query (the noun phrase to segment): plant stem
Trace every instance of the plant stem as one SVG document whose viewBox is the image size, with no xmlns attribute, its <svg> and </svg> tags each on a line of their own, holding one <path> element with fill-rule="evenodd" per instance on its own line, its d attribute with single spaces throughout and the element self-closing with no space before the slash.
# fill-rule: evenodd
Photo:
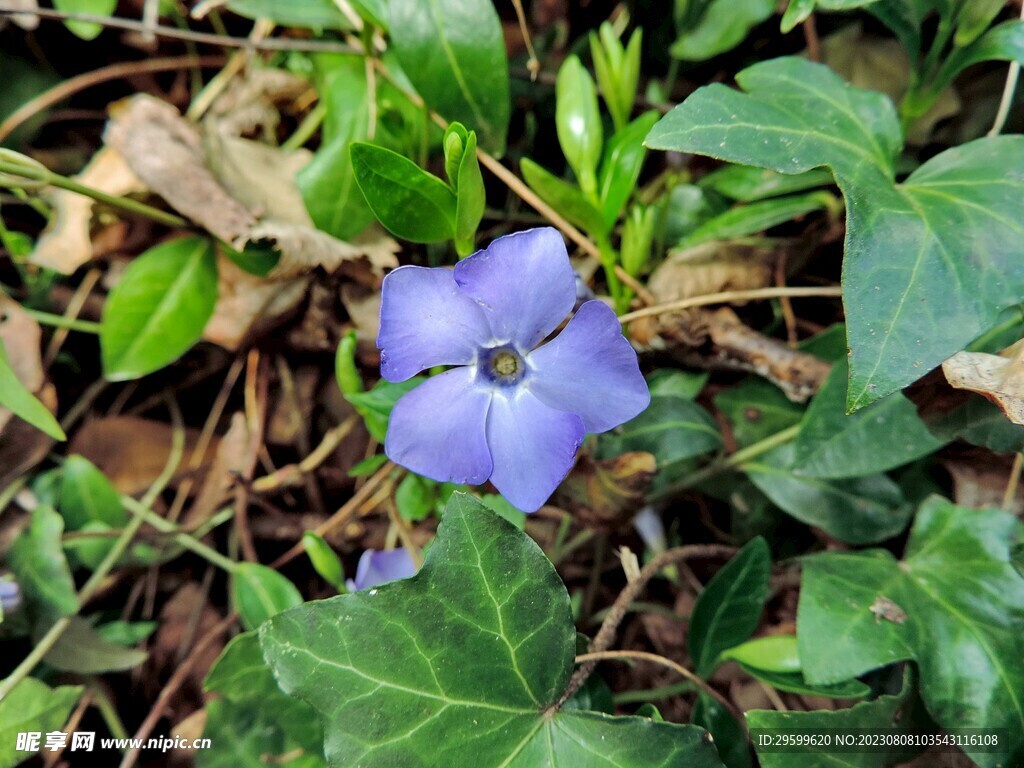
<svg viewBox="0 0 1024 768">
<path fill-rule="evenodd" d="M 101 331 L 102 324 L 90 321 L 74 319 L 25 307 L 21 307 L 24 312 L 41 324 L 53 327 L 61 328 L 93 334 L 99 334 Z"/>
<path fill-rule="evenodd" d="M 647 496 L 647 501 L 656 501 L 668 498 L 724 472 L 742 465 L 775 448 L 790 442 L 799 434 L 801 424 L 796 424 L 762 440 L 752 444 L 718 461 L 712 463 L 689 475 L 678 482 Z"/>
<path fill-rule="evenodd" d="M 302 147 L 313 135 L 319 129 L 328 112 L 324 103 L 321 99 L 305 117 L 291 136 L 282 143 L 280 148 L 285 151 L 293 151 Z"/>
<path fill-rule="evenodd" d="M 175 525 L 156 514 L 133 498 L 128 496 L 122 496 L 121 500 L 125 507 L 142 518 L 147 523 L 162 533 L 169 534 L 174 542 L 205 559 L 212 564 L 230 574 L 236 569 L 236 563 L 207 545 L 178 529 Z"/>
<path fill-rule="evenodd" d="M 0 161 L 0 172 L 32 181 L 56 187 L 80 194 L 124 211 L 149 218 L 170 227 L 179 228 L 192 228 L 190 223 L 184 218 L 125 197 L 115 196 L 81 184 L 74 180 L 52 172 L 44 168 L 31 167 L 23 164 Z M 12 181 L 5 181 L 5 185 L 12 185 Z"/>
</svg>

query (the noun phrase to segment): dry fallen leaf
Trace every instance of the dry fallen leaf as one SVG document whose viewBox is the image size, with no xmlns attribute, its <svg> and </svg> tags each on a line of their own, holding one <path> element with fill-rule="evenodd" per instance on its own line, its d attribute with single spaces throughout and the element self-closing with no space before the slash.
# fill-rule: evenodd
<svg viewBox="0 0 1024 768">
<path fill-rule="evenodd" d="M 49 195 L 54 214 L 29 257 L 29 262 L 65 274 L 70 274 L 94 257 L 94 247 L 91 234 L 95 202 L 92 198 L 62 189 L 56 189 Z M 111 195 L 122 196 L 146 190 L 145 186 L 133 172 L 120 154 L 107 146 L 99 150 L 85 168 L 74 179 L 80 183 Z"/>
<path fill-rule="evenodd" d="M 647 287 L 660 304 L 725 291 L 755 289 L 771 285 L 776 257 L 773 250 L 734 243 L 713 242 L 686 249 L 671 251 L 663 263 L 651 274 Z"/>
<path fill-rule="evenodd" d="M 605 529 L 613 529 L 631 519 L 644 503 L 644 496 L 657 470 L 655 457 L 651 453 L 632 451 L 607 460 L 595 461 L 583 453 L 556 493 L 555 498 L 557 505 L 569 510 L 587 526 Z"/>
<path fill-rule="evenodd" d="M 962 351 L 942 363 L 942 370 L 951 386 L 980 394 L 996 404 L 1012 422 L 1024 425 L 1024 368 L 1017 354 L 1007 357 L 999 355 Z"/>
<path fill-rule="evenodd" d="M 215 124 L 220 132 L 227 135 L 239 135 L 257 132 L 264 136 L 274 136 L 280 120 L 278 104 L 292 102 L 312 87 L 306 79 L 281 69 L 248 67 L 238 76 L 232 78 L 225 89 L 212 103 L 203 123 Z"/>
</svg>

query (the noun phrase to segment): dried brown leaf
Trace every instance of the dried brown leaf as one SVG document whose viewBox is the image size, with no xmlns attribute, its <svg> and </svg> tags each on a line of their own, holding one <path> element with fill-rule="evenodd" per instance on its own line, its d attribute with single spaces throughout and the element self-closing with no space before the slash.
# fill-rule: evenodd
<svg viewBox="0 0 1024 768">
<path fill-rule="evenodd" d="M 772 283 L 775 255 L 772 250 L 739 244 L 715 242 L 683 250 L 672 250 L 663 263 L 651 274 L 647 287 L 660 304 L 725 291 L 756 289 L 768 286 Z"/>
<path fill-rule="evenodd" d="M 945 361 L 942 366 L 942 370 L 951 386 L 981 394 L 998 406 L 1012 422 L 1024 425 L 1024 366 L 1018 355 L 1011 357 L 982 353 L 962 351 Z"/>
</svg>

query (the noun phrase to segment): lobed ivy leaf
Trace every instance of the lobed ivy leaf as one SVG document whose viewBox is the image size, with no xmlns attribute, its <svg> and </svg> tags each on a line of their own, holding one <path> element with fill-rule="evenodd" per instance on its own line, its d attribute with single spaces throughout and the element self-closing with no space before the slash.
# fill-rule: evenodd
<svg viewBox="0 0 1024 768">
<path fill-rule="evenodd" d="M 138 378 L 172 363 L 199 341 L 216 304 L 218 284 L 215 250 L 211 241 L 200 237 L 184 237 L 157 245 L 139 256 L 127 267 L 120 281 L 110 293 L 104 306 L 100 338 L 101 353 L 104 375 L 110 382 Z"/>
<path fill-rule="evenodd" d="M 390 44 L 409 79 L 429 107 L 449 121 L 458 121 L 477 132 L 481 148 L 497 155 L 503 155 L 511 109 L 508 64 L 500 20 L 491 0 L 388 0 Z"/>
<path fill-rule="evenodd" d="M 1017 302 L 1024 291 L 1023 226 L 1019 222 L 1017 201 L 1024 195 L 1024 136 L 1003 136 L 979 139 L 934 156 L 901 183 L 896 182 L 894 163 L 903 143 L 895 108 L 884 95 L 851 87 L 826 67 L 802 59 L 785 57 L 750 66 L 736 76 L 745 94 L 716 83 L 699 89 L 655 126 L 647 140 L 649 147 L 705 154 L 727 160 L 794 174 L 828 165 L 846 199 L 847 221 L 843 283 L 851 364 L 847 408 L 854 411 L 902 388 L 956 352 L 996 322 L 1001 310 Z"/>
<path fill-rule="evenodd" d="M 616 718 L 594 712 L 558 711 L 554 708 L 572 672 L 576 641 L 568 593 L 546 556 L 531 539 L 469 497 L 456 493 L 450 500 L 435 540 L 418 575 L 373 589 L 303 605 L 275 617 L 259 630 L 263 652 L 284 691 L 311 704 L 324 718 L 327 760 L 331 766 L 462 766 L 528 768 L 539 765 L 617 766 L 621 768 L 721 767 L 713 747 L 701 729 L 632 717 Z"/>
<path fill-rule="evenodd" d="M 887 550 L 871 550 L 853 553 L 822 553 L 805 559 L 797 619 L 800 656 L 806 678 L 814 684 L 837 682 L 901 660 L 915 660 L 921 672 L 920 694 L 929 713 L 942 728 L 1008 728 L 1007 751 L 1001 754 L 967 751 L 981 768 L 1016 765 L 1024 758 L 1024 667 L 1020 662 L 1020 639 L 1024 633 L 1024 580 L 1011 564 L 1010 545 L 1021 536 L 1020 522 L 1012 515 L 996 510 L 970 510 L 933 496 L 920 508 L 902 560 L 897 561 Z"/>
<path fill-rule="evenodd" d="M 82 686 L 60 686 L 52 689 L 42 682 L 33 678 L 24 678 L 0 702 L 0 768 L 12 768 L 28 758 L 28 753 L 16 750 L 17 734 L 21 732 L 38 732 L 42 734 L 59 729 L 63 726 L 80 697 L 83 690 Z"/>
</svg>

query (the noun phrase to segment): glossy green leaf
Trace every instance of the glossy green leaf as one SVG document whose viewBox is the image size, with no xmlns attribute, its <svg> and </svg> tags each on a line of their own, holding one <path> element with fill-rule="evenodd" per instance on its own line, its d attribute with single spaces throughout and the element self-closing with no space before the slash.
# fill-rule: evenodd
<svg viewBox="0 0 1024 768">
<path fill-rule="evenodd" d="M 455 235 L 457 240 L 461 245 L 460 252 L 463 256 L 473 252 L 474 237 L 485 210 L 486 198 L 483 180 L 476 153 L 477 141 L 475 132 L 470 132 L 467 138 L 456 176 L 456 212 Z"/>
<path fill-rule="evenodd" d="M 369 134 L 369 89 L 367 85 L 365 63 L 362 56 L 327 54 L 315 57 L 315 83 L 326 113 L 322 129 L 322 142 L 312 159 L 296 174 L 296 182 L 311 217 L 318 228 L 339 239 L 346 240 L 353 238 L 373 222 L 374 217 L 356 183 L 349 151 L 352 142 L 366 139 Z"/>
<path fill-rule="evenodd" d="M 771 635 L 750 640 L 722 651 L 720 659 L 735 661 L 766 671 L 787 673 L 800 672 L 801 668 L 796 635 Z"/>
<path fill-rule="evenodd" d="M 751 761 L 750 747 L 743 725 L 723 706 L 715 699 L 700 691 L 691 715 L 691 723 L 706 728 L 712 736 L 720 756 L 727 768 L 749 768 Z"/>
<path fill-rule="evenodd" d="M 729 562 L 714 575 L 698 596 L 691 615 L 688 636 L 689 647 L 698 675 L 708 677 L 714 670 L 721 652 L 747 640 L 756 628 L 770 592 L 771 556 L 767 543 L 763 538 L 757 537 L 744 546 Z"/>
<path fill-rule="evenodd" d="M 76 14 L 86 14 L 96 16 L 112 16 L 117 8 L 117 0 L 54 0 L 54 8 L 60 11 Z M 103 25 L 98 23 L 74 20 L 64 22 L 69 31 L 84 40 L 93 40 L 104 30 Z"/>
<path fill-rule="evenodd" d="M 908 715 L 915 699 L 912 675 L 908 670 L 901 692 L 882 696 L 872 701 L 859 703 L 848 709 L 801 712 L 782 712 L 771 710 L 753 710 L 746 713 L 747 724 L 751 730 L 751 738 L 763 768 L 818 768 L 825 765 L 841 768 L 876 768 L 907 760 L 919 750 L 905 747 L 895 747 L 891 751 L 862 749 L 830 750 L 815 746 L 788 747 L 783 751 L 776 751 L 758 744 L 762 729 L 775 729 L 774 733 L 801 733 L 800 729 L 819 734 L 836 734 L 849 728 L 897 735 L 911 732 L 915 721 Z"/>
<path fill-rule="evenodd" d="M 1010 136 L 979 139 L 933 157 L 900 184 L 895 183 L 894 163 L 903 141 L 893 104 L 880 94 L 853 88 L 825 67 L 797 58 L 780 58 L 755 65 L 736 75 L 746 94 L 715 84 L 698 90 L 654 127 L 646 142 L 651 147 L 699 153 L 782 172 L 802 173 L 819 166 L 830 166 L 848 203 L 843 288 L 852 363 L 847 404 L 854 410 L 901 389 L 956 352 L 995 323 L 1001 310 L 1018 301 L 1024 290 L 1024 259 L 1019 258 L 1024 227 L 1018 223 L 1016 200 L 1024 196 L 1024 137 Z"/>
<path fill-rule="evenodd" d="M 936 75 L 930 88 L 931 92 L 937 92 L 949 86 L 960 72 L 971 66 L 982 62 L 995 60 L 1024 62 L 1024 21 L 1013 21 L 999 25 L 989 30 L 969 45 L 954 51 L 947 57 Z"/>
<path fill-rule="evenodd" d="M 597 170 L 603 147 L 603 125 L 598 105 L 596 88 L 593 80 L 577 56 L 573 55 L 565 60 L 559 70 L 556 82 L 556 130 L 561 148 L 583 191 L 588 197 L 593 198 L 597 191 Z"/>
<path fill-rule="evenodd" d="M 23 592 L 43 623 L 76 613 L 79 607 L 74 583 L 61 544 L 64 522 L 60 515 L 51 508 L 41 505 L 31 512 L 31 525 L 21 533 L 11 546 L 7 558 L 7 563 L 16 576 Z"/>
<path fill-rule="evenodd" d="M 1020 522 L 1013 516 L 997 510 L 968 510 L 934 496 L 921 506 L 902 560 L 898 561 L 888 551 L 874 550 L 852 553 L 821 553 L 805 560 L 798 612 L 798 639 L 805 676 L 813 683 L 828 683 L 853 677 L 899 660 L 915 660 L 921 672 L 921 695 L 930 715 L 943 727 L 1009 728 L 1008 753 L 969 753 L 982 768 L 1012 765 L 1024 759 L 1024 668 L 1021 664 L 1020 639 L 1024 630 L 1024 581 L 1010 563 L 1010 544 L 1020 537 Z"/>
<path fill-rule="evenodd" d="M 808 408 L 796 444 L 795 465 L 802 476 L 826 478 L 851 478 L 882 472 L 907 463 L 936 451 L 949 441 L 932 433 L 918 415 L 915 405 L 901 393 L 895 393 L 852 414 L 846 414 L 846 363 L 838 362 Z"/>
<path fill-rule="evenodd" d="M 712 0 L 696 26 L 683 32 L 669 50 L 674 58 L 690 61 L 702 61 L 733 49 L 746 38 L 751 29 L 773 15 L 776 4 L 775 0 Z"/>
<path fill-rule="evenodd" d="M 601 212 L 591 204 L 577 187 L 555 176 L 528 158 L 522 158 L 520 165 L 520 169 L 526 182 L 543 200 L 571 223 L 592 234 L 604 234 L 609 231 Z"/>
<path fill-rule="evenodd" d="M 386 0 L 349 0 L 352 6 L 363 19 L 386 32 L 388 30 L 387 19 L 387 9 Z"/>
<path fill-rule="evenodd" d="M 657 121 L 659 114 L 653 110 L 640 116 L 614 135 L 607 144 L 601 164 L 598 182 L 598 197 L 601 203 L 603 217 L 606 229 L 610 230 L 635 189 L 646 154 L 646 149 L 643 144 L 644 138 Z"/>
<path fill-rule="evenodd" d="M 972 0 L 961 4 L 956 20 L 957 28 L 954 38 L 954 45 L 959 46 L 965 46 L 973 42 L 985 31 L 1006 5 L 1006 0 Z"/>
<path fill-rule="evenodd" d="M 895 536 L 906 528 L 913 511 L 906 502 L 898 485 L 884 474 L 874 474 L 842 480 L 828 480 L 796 474 L 803 467 L 796 459 L 793 444 L 786 444 L 743 466 L 743 470 L 750 479 L 773 503 L 800 521 L 819 528 L 842 541 L 852 544 L 875 543 Z"/>
<path fill-rule="evenodd" d="M 316 572 L 326 581 L 340 591 L 344 590 L 345 575 L 343 566 L 340 559 L 334 549 L 319 535 L 313 531 L 305 531 L 302 540 L 304 549 Z"/>
<path fill-rule="evenodd" d="M 146 661 L 148 653 L 142 650 L 126 647 L 103 638 L 88 621 L 76 615 L 44 658 L 45 663 L 58 670 L 83 674 L 95 674 L 132 669 Z"/>
<path fill-rule="evenodd" d="M 714 402 L 717 408 L 724 413 L 731 423 L 734 437 L 740 447 L 753 444 L 800 422 L 804 412 L 802 408 L 788 399 L 778 388 L 761 378 L 751 376 L 715 395 Z"/>
<path fill-rule="evenodd" d="M 229 0 L 226 5 L 232 12 L 250 19 L 268 19 L 281 26 L 302 27 L 316 29 L 351 29 L 352 25 L 332 0 Z"/>
<path fill-rule="evenodd" d="M 389 0 L 390 44 L 407 76 L 429 107 L 449 121 L 458 121 L 477 132 L 481 148 L 497 155 L 503 154 L 511 108 L 507 58 L 500 20 L 491 0 Z"/>
<path fill-rule="evenodd" d="M 437 495 L 437 484 L 433 481 L 410 472 L 399 484 L 395 492 L 395 503 L 400 515 L 407 520 L 419 521 L 424 519 L 434 511 Z"/>
<path fill-rule="evenodd" d="M 701 406 L 686 398 L 669 395 L 652 395 L 651 402 L 647 409 L 635 418 L 610 432 L 599 437 L 599 452 L 602 457 L 613 457 L 629 451 L 647 451 L 655 456 L 660 467 L 717 450 L 723 443 L 715 421 Z"/>
<path fill-rule="evenodd" d="M 66 440 L 66 435 L 53 415 L 21 382 L 10 365 L 4 345 L 0 340 L 0 407 L 7 408 L 17 416 L 56 440 Z"/>
<path fill-rule="evenodd" d="M 743 202 L 752 202 L 794 193 L 833 184 L 832 174 L 825 170 L 812 170 L 801 174 L 789 175 L 766 169 L 740 165 L 729 165 L 712 172 L 701 178 L 698 185 L 702 188 L 710 189 L 732 199 Z"/>
<path fill-rule="evenodd" d="M 69 530 L 78 530 L 90 522 L 102 522 L 113 528 L 122 528 L 130 518 L 121 504 L 120 495 L 103 473 L 87 459 L 78 455 L 72 455 L 66 459 L 61 471 L 60 500 L 60 511 Z"/>
<path fill-rule="evenodd" d="M 81 695 L 83 688 L 79 686 L 60 686 L 52 689 L 42 682 L 33 678 L 24 678 L 0 702 L 0 768 L 12 768 L 28 758 L 30 753 L 16 750 L 18 733 L 35 732 L 42 734 L 62 728 Z M 40 737 L 40 745 L 45 744 L 45 737 Z"/>
<path fill-rule="evenodd" d="M 302 603 L 302 596 L 292 582 L 275 570 L 259 564 L 243 562 L 236 565 L 231 577 L 231 596 L 233 607 L 239 614 L 243 625 L 248 629 L 255 629 L 268 619 L 287 609 Z"/>
<path fill-rule="evenodd" d="M 199 341 L 216 304 L 218 287 L 215 249 L 210 241 L 199 237 L 185 237 L 157 245 L 136 258 L 128 267 L 108 297 L 104 308 L 100 339 L 104 376 L 112 382 L 138 378 L 172 363 Z"/>
<path fill-rule="evenodd" d="M 547 764 L 637 768 L 721 766 L 701 729 L 636 718 L 614 718 L 594 712 L 552 711 L 572 672 L 576 639 L 567 592 L 547 557 L 530 538 L 465 495 L 453 495 L 421 571 L 416 576 L 374 589 L 308 604 L 277 616 L 260 630 L 263 652 L 284 691 L 311 703 L 324 719 L 328 762 L 338 768 L 404 765 L 527 768 Z"/>
<path fill-rule="evenodd" d="M 417 376 L 404 382 L 394 383 L 381 379 L 370 391 L 347 393 L 345 396 L 349 403 L 363 416 L 366 426 L 372 437 L 382 444 L 385 440 L 390 413 L 400 397 L 426 380 L 424 376 Z"/>
<path fill-rule="evenodd" d="M 356 180 L 371 210 L 384 227 L 397 236 L 412 242 L 439 242 L 453 238 L 456 231 L 456 197 L 450 188 L 441 180 L 423 170 L 410 160 L 391 150 L 369 143 L 352 143 L 350 153 Z"/>
<path fill-rule="evenodd" d="M 656 395 L 674 396 L 686 399 L 693 400 L 701 393 L 709 378 L 709 374 L 705 372 L 699 373 L 668 368 L 655 370 L 645 378 L 652 397 Z"/>
<path fill-rule="evenodd" d="M 643 28 L 635 28 L 625 49 L 618 38 L 611 23 L 603 22 L 598 33 L 591 32 L 589 36 L 590 50 L 598 85 L 616 129 L 621 130 L 627 125 L 635 101 L 639 78 Z"/>
<path fill-rule="evenodd" d="M 832 196 L 823 192 L 813 192 L 809 194 L 780 197 L 759 201 L 735 207 L 704 223 L 678 245 L 688 248 L 708 242 L 727 240 L 750 236 L 821 209 L 827 209 Z"/>
<path fill-rule="evenodd" d="M 263 659 L 255 632 L 246 632 L 232 639 L 203 682 L 205 690 L 223 697 L 210 702 L 204 736 L 210 738 L 215 748 L 197 755 L 199 768 L 231 768 L 236 765 L 248 768 L 261 768 L 269 763 L 297 768 L 324 767 L 322 727 L 316 714 L 309 705 L 284 694 L 277 685 L 272 672 Z"/>
<path fill-rule="evenodd" d="M 780 672 L 772 670 L 761 669 L 738 661 L 740 667 L 748 675 L 781 691 L 792 693 L 803 696 L 815 696 L 829 698 L 856 699 L 866 697 L 872 691 L 868 685 L 858 680 L 854 679 L 831 684 L 822 684 L 812 685 L 807 682 L 802 672 Z"/>
</svg>

